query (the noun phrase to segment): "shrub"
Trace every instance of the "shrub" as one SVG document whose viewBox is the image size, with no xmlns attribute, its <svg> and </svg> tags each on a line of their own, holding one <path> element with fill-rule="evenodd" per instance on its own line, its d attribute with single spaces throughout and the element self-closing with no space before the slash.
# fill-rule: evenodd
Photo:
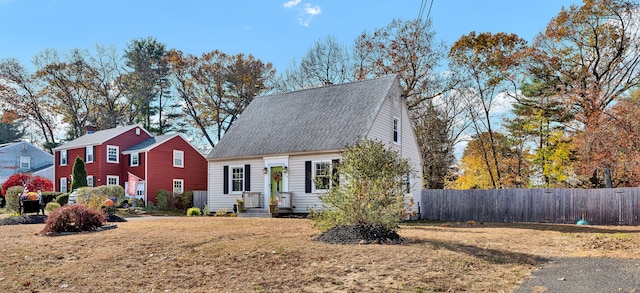
<svg viewBox="0 0 640 293">
<path fill-rule="evenodd" d="M 42 192 L 41 194 L 43 198 L 43 202 L 46 204 L 50 202 L 52 202 L 56 200 L 58 196 L 62 194 L 63 193 L 57 192 Z"/>
<path fill-rule="evenodd" d="M 86 204 L 93 195 L 92 190 L 94 188 L 88 187 L 81 187 L 74 190 L 76 197 L 76 203 L 82 204 Z"/>
<path fill-rule="evenodd" d="M 68 205 L 69 193 L 62 193 L 56 197 L 55 201 L 62 206 Z"/>
<path fill-rule="evenodd" d="M 116 205 L 120 205 L 124 202 L 125 198 L 125 191 L 123 187 L 119 185 L 101 185 L 103 186 L 96 187 L 96 194 L 99 194 L 104 195 L 108 198 L 115 198 L 116 200 Z"/>
<path fill-rule="evenodd" d="M 6 205 L 5 207 L 7 211 L 14 212 L 18 212 L 19 208 L 19 197 L 23 192 L 24 191 L 23 187 L 19 186 L 15 186 L 8 188 L 8 189 L 5 195 L 6 199 Z"/>
<path fill-rule="evenodd" d="M 86 178 L 87 178 L 87 172 L 86 172 L 84 160 L 78 156 L 77 156 L 74 162 L 72 169 L 72 175 L 71 190 L 76 190 L 77 188 L 84 187 L 88 186 Z"/>
<path fill-rule="evenodd" d="M 204 209 L 203 210 L 203 215 L 205 216 L 209 216 L 210 214 L 210 210 L 208 206 L 209 205 L 205 205 Z"/>
<path fill-rule="evenodd" d="M 333 167 L 343 180 L 337 185 L 331 186 L 330 191 L 319 196 L 323 209 L 319 211 L 310 211 L 310 215 L 319 229 L 324 230 L 339 226 L 343 226 L 355 224 L 378 224 L 392 230 L 398 229 L 398 224 L 403 218 L 408 206 L 405 202 L 407 179 L 411 174 L 411 168 L 407 160 L 401 157 L 397 151 L 392 150 L 379 141 L 363 140 L 352 146 L 348 146 L 342 154 L 342 162 Z"/>
<path fill-rule="evenodd" d="M 168 210 L 170 193 L 167 191 L 162 189 L 157 191 L 156 196 L 156 206 L 158 210 L 162 210 L 164 211 Z"/>
<path fill-rule="evenodd" d="M 76 204 L 74 205 L 68 205 L 55 210 L 47 218 L 44 229 L 40 233 L 46 233 L 53 232 L 57 233 L 64 232 L 72 232 L 93 231 L 102 226 L 105 222 L 105 215 L 100 212 L 81 204 Z"/>
<path fill-rule="evenodd" d="M 195 207 L 194 207 L 187 209 L 187 216 L 199 216 L 201 212 L 199 208 Z"/>
<path fill-rule="evenodd" d="M 226 216 L 228 211 L 228 209 L 226 208 L 221 208 L 217 210 L 215 214 L 217 216 Z"/>
<path fill-rule="evenodd" d="M 182 194 L 176 194 L 175 197 L 175 208 L 176 208 L 181 211 L 184 211 L 193 206 L 193 191 L 187 191 Z"/>
<path fill-rule="evenodd" d="M 57 209 L 61 207 L 61 205 L 59 203 L 55 202 L 48 202 L 45 207 L 45 211 L 48 213 L 50 213 Z"/>
<path fill-rule="evenodd" d="M 153 212 L 157 209 L 155 204 L 152 202 L 148 202 L 145 207 L 145 211 L 149 212 Z"/>
</svg>

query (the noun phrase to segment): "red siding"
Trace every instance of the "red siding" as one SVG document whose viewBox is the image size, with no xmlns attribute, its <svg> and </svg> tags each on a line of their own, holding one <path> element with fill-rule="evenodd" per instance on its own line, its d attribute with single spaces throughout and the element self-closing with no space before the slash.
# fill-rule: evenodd
<svg viewBox="0 0 640 293">
<path fill-rule="evenodd" d="M 205 158 L 179 135 L 150 150 L 148 154 L 148 169 L 147 192 L 148 200 L 155 203 L 155 195 L 161 188 L 170 192 L 173 190 L 173 179 L 184 179 L 184 191 L 201 190 L 206 190 L 207 186 L 207 163 Z M 180 150 L 184 152 L 184 168 L 173 167 L 173 150 Z"/>
</svg>

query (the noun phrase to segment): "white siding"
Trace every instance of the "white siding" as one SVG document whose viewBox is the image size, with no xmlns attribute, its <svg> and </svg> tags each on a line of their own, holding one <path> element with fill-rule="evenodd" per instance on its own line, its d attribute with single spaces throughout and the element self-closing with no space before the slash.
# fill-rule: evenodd
<svg viewBox="0 0 640 293">
<path fill-rule="evenodd" d="M 208 162 L 208 191 L 207 202 L 211 212 L 226 208 L 230 213 L 233 209 L 233 205 L 236 203 L 236 199 L 241 198 L 241 194 L 224 194 L 223 173 L 223 166 L 228 166 L 251 165 L 250 170 L 250 183 L 251 191 L 257 191 L 262 192 L 264 184 L 264 176 L 262 172 L 264 165 L 262 158 L 254 158 L 256 159 Z"/>
<path fill-rule="evenodd" d="M 289 181 L 289 192 L 293 192 L 292 199 L 293 213 L 307 213 L 311 209 L 321 209 L 321 204 L 318 197 L 319 193 L 305 193 L 305 161 L 322 161 L 340 159 L 339 153 L 329 153 L 327 154 L 315 154 L 295 156 L 289 156 L 289 163 L 288 171 Z"/>
<path fill-rule="evenodd" d="M 412 196 L 414 200 L 414 205 L 413 210 L 417 210 L 417 204 L 420 200 L 422 185 L 422 163 L 419 149 L 414 129 L 409 116 L 406 104 L 399 91 L 391 91 L 385 100 L 367 136 L 368 139 L 378 140 L 388 145 L 393 149 L 400 152 L 401 156 L 407 159 L 415 173 L 413 179 Z M 400 124 L 399 143 L 393 143 L 393 123 L 394 119 L 398 119 Z"/>
</svg>

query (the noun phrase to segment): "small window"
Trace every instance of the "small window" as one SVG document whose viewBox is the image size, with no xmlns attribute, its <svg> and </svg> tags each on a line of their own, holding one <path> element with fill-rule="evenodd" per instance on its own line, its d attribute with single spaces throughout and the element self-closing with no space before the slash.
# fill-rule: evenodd
<svg viewBox="0 0 640 293">
<path fill-rule="evenodd" d="M 86 178 L 88 188 L 89 187 L 94 187 L 94 176 L 88 176 Z"/>
<path fill-rule="evenodd" d="M 136 128 L 135 130 L 135 134 L 138 135 L 140 135 L 140 128 Z"/>
<path fill-rule="evenodd" d="M 59 189 L 61 193 L 66 193 L 68 192 L 68 188 L 67 179 L 66 177 L 62 177 L 59 179 L 60 187 Z"/>
<path fill-rule="evenodd" d="M 119 176 L 109 175 L 107 175 L 107 185 L 119 185 Z"/>
<path fill-rule="evenodd" d="M 320 162 L 314 162 L 314 180 L 313 184 L 316 191 L 325 191 L 330 189 L 331 185 L 331 163 L 328 161 L 324 161 Z"/>
<path fill-rule="evenodd" d="M 119 148 L 118 146 L 114 146 L 108 145 L 107 148 L 107 162 L 112 163 L 119 163 Z"/>
<path fill-rule="evenodd" d="M 174 150 L 173 153 L 173 166 L 183 168 L 184 166 L 184 152 L 179 150 Z"/>
<path fill-rule="evenodd" d="M 24 170 L 28 170 L 31 169 L 31 158 L 29 157 L 20 157 L 20 169 Z"/>
<path fill-rule="evenodd" d="M 399 125 L 399 120 L 396 118 L 394 118 L 393 121 L 393 142 L 398 143 L 399 137 L 399 130 L 400 132 Z"/>
<path fill-rule="evenodd" d="M 59 165 L 62 166 L 68 165 L 67 164 L 68 160 L 67 159 L 67 150 L 61 150 L 59 159 L 60 159 Z"/>
<path fill-rule="evenodd" d="M 184 192 L 184 180 L 182 179 L 174 179 L 173 182 L 173 190 L 174 194 L 183 194 Z"/>
<path fill-rule="evenodd" d="M 93 150 L 94 150 L 93 146 L 87 146 L 85 149 L 86 158 L 85 159 L 85 163 L 92 163 L 94 160 L 94 154 Z"/>
<path fill-rule="evenodd" d="M 139 153 L 133 153 L 131 154 L 130 155 L 130 167 L 139 166 Z"/>
<path fill-rule="evenodd" d="M 231 180 L 232 192 L 240 192 L 244 191 L 244 168 L 242 167 L 235 167 L 231 168 Z"/>
</svg>

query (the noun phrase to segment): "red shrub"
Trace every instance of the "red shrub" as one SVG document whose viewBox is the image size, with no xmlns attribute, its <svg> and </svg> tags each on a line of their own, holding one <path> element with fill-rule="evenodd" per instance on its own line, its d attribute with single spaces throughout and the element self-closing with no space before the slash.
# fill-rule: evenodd
<svg viewBox="0 0 640 293">
<path fill-rule="evenodd" d="M 2 195 L 4 196 L 8 188 L 15 186 L 23 186 L 23 184 L 26 184 L 26 188 L 30 191 L 37 191 L 39 190 L 43 192 L 53 191 L 53 183 L 49 179 L 38 176 L 33 176 L 28 174 L 22 173 L 18 173 L 9 177 L 2 185 Z"/>
<path fill-rule="evenodd" d="M 64 206 L 53 211 L 47 218 L 44 229 L 40 232 L 43 234 L 50 232 L 60 233 L 61 232 L 72 232 L 93 231 L 102 226 L 106 221 L 106 215 L 100 212 L 81 204 L 73 204 Z"/>
</svg>

